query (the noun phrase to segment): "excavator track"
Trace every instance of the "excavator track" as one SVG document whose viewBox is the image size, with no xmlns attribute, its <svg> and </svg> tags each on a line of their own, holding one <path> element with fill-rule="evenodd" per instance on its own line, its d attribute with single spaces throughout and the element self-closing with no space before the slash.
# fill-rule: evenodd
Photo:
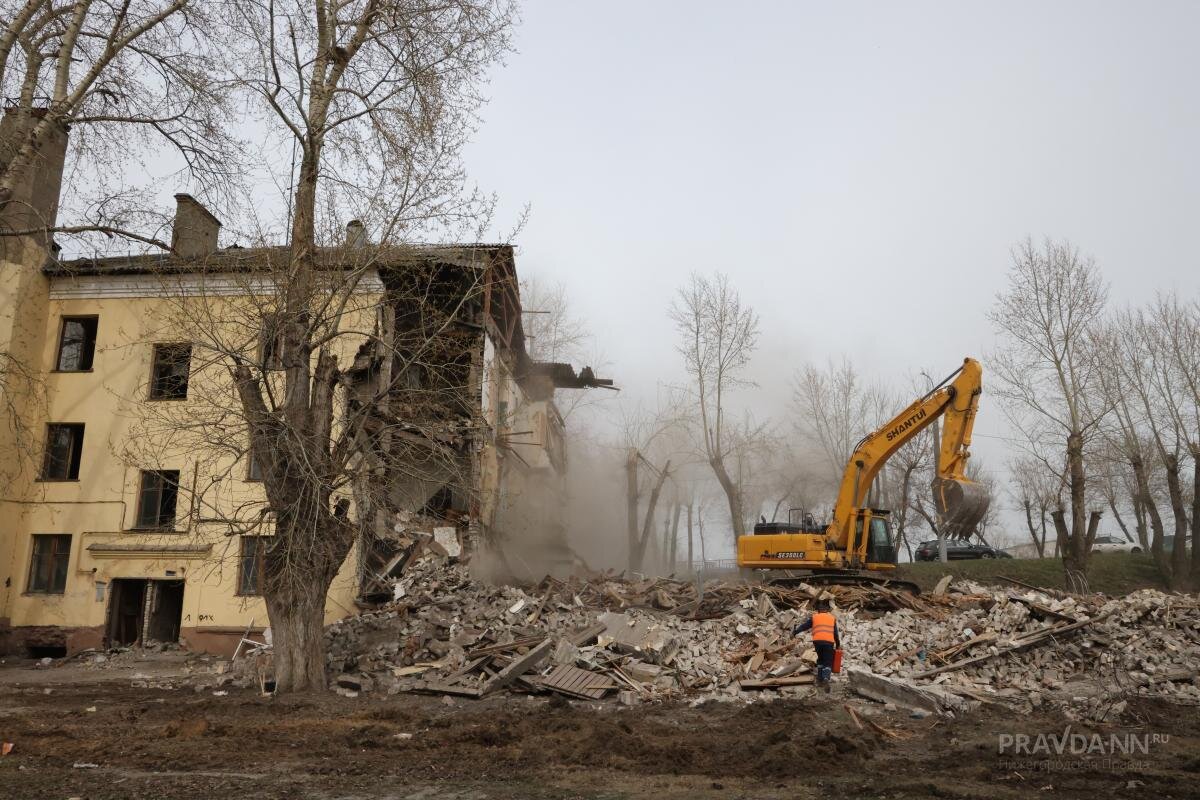
<svg viewBox="0 0 1200 800">
<path fill-rule="evenodd" d="M 792 575 L 770 578 L 763 582 L 776 586 L 793 587 L 803 584 L 822 587 L 835 585 L 840 586 L 880 587 L 895 591 L 902 591 L 914 596 L 920 595 L 921 591 L 919 585 L 910 581 L 885 577 L 877 574 L 848 572 L 844 573 L 813 573 L 805 575 Z"/>
</svg>

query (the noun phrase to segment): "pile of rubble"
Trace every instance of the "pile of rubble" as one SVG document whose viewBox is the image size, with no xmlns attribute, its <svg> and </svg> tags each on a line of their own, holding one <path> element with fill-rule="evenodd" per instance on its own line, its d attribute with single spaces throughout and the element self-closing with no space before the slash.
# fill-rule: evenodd
<svg viewBox="0 0 1200 800">
<path fill-rule="evenodd" d="M 957 711 L 985 702 L 1067 705 L 1092 718 L 1121 711 L 1121 698 L 1129 694 L 1167 695 L 1182 701 L 1200 702 L 1200 608 L 1192 598 L 1146 591 L 1120 598 L 1056 596 L 1027 587 L 1020 592 L 964 583 L 916 598 L 879 587 L 786 587 L 714 582 L 704 585 L 669 579 L 625 580 L 611 575 L 546 581 L 534 587 L 493 586 L 474 580 L 466 567 L 432 552 L 412 561 L 395 585 L 393 602 L 330 626 L 326 634 L 328 664 L 338 692 L 409 691 L 478 698 L 499 690 L 529 693 L 553 692 L 582 700 L 617 696 L 626 703 L 669 698 L 726 699 L 792 695 L 810 691 L 816 658 L 806 637 L 792 637 L 791 628 L 807 617 L 811 601 L 825 593 L 838 610 L 851 690 L 922 711 Z"/>
<path fill-rule="evenodd" d="M 1074 715 L 1098 720 L 1119 715 L 1129 695 L 1156 695 L 1191 704 L 1200 704 L 1200 604 L 1195 598 L 1145 589 L 1115 600 L 1099 596 L 1072 596 L 1024 587 L 1019 592 L 964 583 L 947 596 L 952 602 L 948 613 L 935 614 L 900 611 L 875 619 L 856 619 L 845 623 L 844 645 L 855 662 L 880 676 L 898 676 L 911 685 L 936 685 L 951 692 L 985 702 L 1003 702 L 1027 709 L 1047 703 L 1067 707 Z"/>
</svg>

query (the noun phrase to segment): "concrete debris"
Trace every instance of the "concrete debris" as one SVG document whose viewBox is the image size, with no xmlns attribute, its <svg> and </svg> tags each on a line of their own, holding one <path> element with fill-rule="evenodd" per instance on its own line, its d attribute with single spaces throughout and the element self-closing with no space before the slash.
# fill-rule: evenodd
<svg viewBox="0 0 1200 800">
<path fill-rule="evenodd" d="M 890 703 L 908 710 L 944 714 L 969 711 L 979 706 L 979 702 L 958 696 L 937 686 L 919 686 L 912 682 L 899 678 L 884 677 L 862 669 L 852 668 L 848 672 L 851 691 L 868 698 L 883 703 Z"/>
<path fill-rule="evenodd" d="M 1026 708 L 1048 704 L 1065 707 L 1073 718 L 1102 719 L 1120 713 L 1122 698 L 1142 693 L 1200 705 L 1200 605 L 1195 598 L 1146 590 L 1118 599 L 988 587 L 964 581 L 946 582 L 940 594 L 915 598 L 884 587 L 786 587 L 714 582 L 703 585 L 669 579 L 630 580 L 610 575 L 545 580 L 534 587 L 494 586 L 472 579 L 467 566 L 430 552 L 410 562 L 396 581 L 407 589 L 401 598 L 326 628 L 328 668 L 343 691 L 423 692 L 475 699 L 496 690 L 534 694 L 560 689 L 569 697 L 614 697 L 624 704 L 674 698 L 750 700 L 810 693 L 815 657 L 807 636 L 793 637 L 790 628 L 807 617 L 811 601 L 825 591 L 833 597 L 853 692 L 922 713 L 963 713 L 983 702 Z"/>
<path fill-rule="evenodd" d="M 462 554 L 462 547 L 458 537 L 458 533 L 456 527 L 437 527 L 433 529 L 433 536 L 434 540 L 441 548 L 449 558 L 456 559 Z"/>
</svg>

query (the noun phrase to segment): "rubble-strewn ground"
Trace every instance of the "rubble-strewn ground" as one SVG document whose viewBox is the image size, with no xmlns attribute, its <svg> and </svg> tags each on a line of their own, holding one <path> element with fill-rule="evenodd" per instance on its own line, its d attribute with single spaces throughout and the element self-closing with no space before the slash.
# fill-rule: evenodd
<svg viewBox="0 0 1200 800">
<path fill-rule="evenodd" d="M 267 693 L 270 652 L 228 663 L 175 650 L 88 652 L 66 660 L 0 664 L 0 741 L 14 745 L 0 760 L 0 798 L 458 798 L 851 798 L 1200 797 L 1200 604 L 1196 597 L 1143 590 L 1118 598 L 942 579 L 933 591 L 916 598 L 882 587 L 833 587 L 848 666 L 830 694 L 814 690 L 809 638 L 791 635 L 823 588 L 589 576 L 519 588 L 486 585 L 441 555 L 415 559 L 393 587 L 393 601 L 326 630 L 332 692 L 276 698 Z"/>
<path fill-rule="evenodd" d="M 1064 756 L 1049 772 L 996 751 L 1001 733 L 1061 734 L 1066 722 L 1049 710 L 1026 715 L 989 707 L 957 719 L 925 718 L 858 705 L 897 737 L 857 729 L 844 708 L 847 698 L 839 693 L 765 703 L 644 704 L 633 707 L 497 694 L 475 702 L 414 695 L 343 697 L 332 694 L 272 699 L 243 688 L 215 698 L 210 691 L 135 689 L 112 681 L 25 686 L 31 669 L 0 667 L 0 739 L 14 743 L 13 753 L 0 759 L 0 798 L 333 798 L 486 800 L 516 798 L 907 798 L 1148 797 L 1163 800 L 1200 796 L 1200 714 L 1155 698 L 1133 698 L 1119 723 L 1094 725 L 1076 723 L 1073 733 L 1167 733 L 1169 740 L 1134 756 Z"/>
</svg>

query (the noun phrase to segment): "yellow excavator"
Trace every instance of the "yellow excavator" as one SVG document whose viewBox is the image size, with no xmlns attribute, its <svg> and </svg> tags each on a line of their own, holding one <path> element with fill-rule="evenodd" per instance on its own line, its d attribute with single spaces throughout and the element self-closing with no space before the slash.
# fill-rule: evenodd
<svg viewBox="0 0 1200 800">
<path fill-rule="evenodd" d="M 865 506 L 872 482 L 892 455 L 940 417 L 944 416 L 932 492 L 945 535 L 950 539 L 969 536 L 986 512 L 991 498 L 985 488 L 965 477 L 970 441 L 981 392 L 982 368 L 976 360 L 966 357 L 962 366 L 927 393 L 857 444 L 847 464 L 828 526 L 817 525 L 810 517 L 799 522 L 760 522 L 752 534 L 738 537 L 737 562 L 742 570 L 790 570 L 786 575 L 771 579 L 773 583 L 805 582 L 814 585 L 881 584 L 918 594 L 916 584 L 889 578 L 885 573 L 895 569 L 896 551 L 890 528 L 890 511 Z"/>
</svg>

